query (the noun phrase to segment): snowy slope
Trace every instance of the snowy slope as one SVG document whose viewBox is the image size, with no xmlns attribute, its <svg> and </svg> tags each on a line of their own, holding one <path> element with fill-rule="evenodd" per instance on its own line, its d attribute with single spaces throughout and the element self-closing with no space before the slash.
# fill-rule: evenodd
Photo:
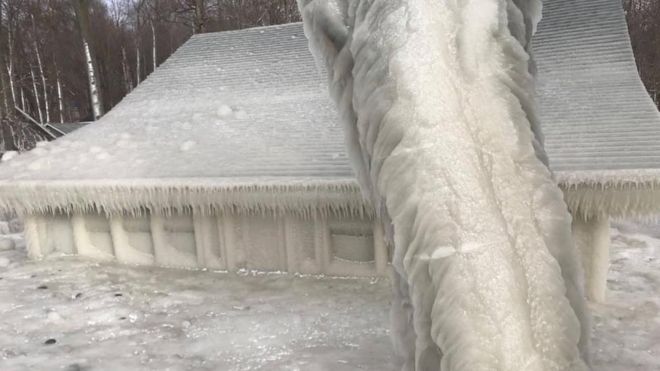
<svg viewBox="0 0 660 371">
<path fill-rule="evenodd" d="M 4 371 L 97 370 L 270 370 L 308 371 L 393 370 L 387 320 L 390 296 L 389 284 L 385 281 L 304 279 L 281 276 L 234 276 L 220 273 L 122 267 L 112 264 L 96 264 L 74 258 L 35 263 L 26 261 L 24 249 L 0 252 L 0 369 Z M 593 343 L 594 371 L 647 371 L 660 369 L 660 227 L 623 224 L 613 229 L 612 267 L 608 283 L 611 290 L 607 304 L 593 307 L 594 321 Z M 43 343 L 52 338 L 57 341 L 52 346 Z"/>
</svg>

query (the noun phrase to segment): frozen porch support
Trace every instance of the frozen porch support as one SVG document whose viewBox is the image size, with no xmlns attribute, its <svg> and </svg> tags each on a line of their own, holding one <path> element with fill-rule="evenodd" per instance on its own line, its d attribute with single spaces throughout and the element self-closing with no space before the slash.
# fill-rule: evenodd
<svg viewBox="0 0 660 371">
<path fill-rule="evenodd" d="M 572 227 L 576 247 L 580 253 L 585 275 L 585 294 L 590 301 L 597 303 L 604 303 L 606 298 L 607 286 L 607 275 L 609 267 L 610 246 L 609 219 L 608 215 L 587 217 L 574 215 Z"/>
<path fill-rule="evenodd" d="M 24 217 L 24 234 L 26 242 L 27 254 L 30 259 L 42 259 L 45 254 L 41 245 L 39 229 L 39 225 L 41 221 L 39 217 L 34 215 L 28 215 Z"/>
</svg>

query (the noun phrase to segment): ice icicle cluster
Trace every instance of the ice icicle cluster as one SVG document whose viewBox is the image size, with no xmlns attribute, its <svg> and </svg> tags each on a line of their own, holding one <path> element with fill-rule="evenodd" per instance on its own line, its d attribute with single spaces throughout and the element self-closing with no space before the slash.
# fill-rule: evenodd
<svg viewBox="0 0 660 371">
<path fill-rule="evenodd" d="M 588 370 L 588 319 L 583 300 L 579 266 L 570 231 L 571 220 L 559 189 L 545 163 L 534 107 L 533 66 L 527 50 L 542 8 L 539 0 L 298 0 L 311 50 L 329 72 L 330 91 L 342 114 L 350 154 L 360 182 L 391 229 L 395 273 L 394 287 L 393 332 L 404 370 Z"/>
<path fill-rule="evenodd" d="M 75 214 L 98 213 L 109 215 L 141 215 L 148 211 L 167 215 L 194 212 L 206 215 L 219 215 L 237 213 L 244 215 L 272 215 L 289 214 L 307 218 L 330 215 L 365 218 L 373 218 L 373 209 L 363 198 L 353 180 L 345 181 L 280 179 L 271 181 L 263 179 L 259 182 L 249 181 L 195 178 L 191 180 L 172 179 L 116 180 L 112 185 L 103 180 L 69 181 L 42 181 L 24 182 L 18 187 L 0 187 L 0 210 L 13 210 L 22 215 L 35 214 Z M 79 200 L 94 200 L 84 202 Z"/>
</svg>

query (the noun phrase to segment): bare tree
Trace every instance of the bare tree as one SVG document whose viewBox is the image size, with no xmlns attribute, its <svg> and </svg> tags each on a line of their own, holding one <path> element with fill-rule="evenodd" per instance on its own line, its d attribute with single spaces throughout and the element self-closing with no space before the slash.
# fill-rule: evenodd
<svg viewBox="0 0 660 371">
<path fill-rule="evenodd" d="M 58 103 L 59 121 L 60 123 L 64 123 L 64 104 L 62 92 L 62 88 L 59 69 L 55 65 L 56 73 L 56 83 L 57 93 Z"/>
<path fill-rule="evenodd" d="M 153 19 L 150 20 L 152 39 L 152 51 L 153 67 L 153 71 L 155 71 L 157 67 L 157 47 L 156 30 Z"/>
<path fill-rule="evenodd" d="M 135 30 L 136 34 L 135 38 L 136 50 L 136 85 L 139 85 L 141 81 L 141 36 L 142 38 L 141 30 L 142 32 L 141 22 L 142 12 L 145 1 L 143 0 L 138 0 L 135 4 L 135 13 L 136 25 Z"/>
<path fill-rule="evenodd" d="M 632 46 L 634 51 L 638 69 L 641 78 L 649 93 L 656 103 L 660 105 L 660 2 L 656 1 L 640 0 L 625 0 L 624 4 Z"/>
<path fill-rule="evenodd" d="M 29 65 L 31 80 L 32 80 L 33 92 L 37 109 L 38 116 L 39 118 L 39 122 L 43 124 L 44 123 L 44 119 L 41 105 L 40 100 L 40 95 L 38 90 L 35 76 L 34 71 L 32 64 Z"/>
<path fill-rule="evenodd" d="M 83 44 L 83 50 L 87 66 L 87 73 L 89 81 L 89 89 L 94 119 L 97 120 L 103 115 L 103 108 L 97 73 L 98 69 L 94 55 L 94 50 L 92 46 L 89 17 L 89 5 L 88 0 L 76 0 L 76 11 L 79 24 L 80 32 Z"/>
<path fill-rule="evenodd" d="M 0 97 L 2 101 L 0 112 L 0 119 L 7 117 L 12 118 L 14 115 L 14 99 L 12 94 L 7 90 L 10 90 L 10 79 L 7 74 L 8 70 L 4 67 L 8 65 L 5 59 L 5 55 L 4 51 L 0 50 Z M 4 40 L 3 29 L 4 20 L 9 18 L 6 9 L 7 5 L 4 0 L 0 0 L 0 40 Z M 6 29 L 10 29 L 9 24 Z"/>
<path fill-rule="evenodd" d="M 33 36 L 34 50 L 37 62 L 39 72 L 42 83 L 43 99 L 44 102 L 45 120 L 46 123 L 50 123 L 50 111 L 48 95 L 48 86 L 46 81 L 46 77 L 44 71 L 44 65 L 43 65 L 38 41 L 38 37 L 36 23 L 34 19 L 34 15 L 32 15 L 33 32 Z"/>
<path fill-rule="evenodd" d="M 9 87 L 10 93 L 11 91 L 12 100 L 16 101 L 15 85 L 13 75 L 14 75 L 13 54 L 13 48 L 12 25 L 11 19 L 12 18 L 8 17 L 7 24 L 7 59 L 6 64 L 8 80 Z"/>
<path fill-rule="evenodd" d="M 130 70 L 127 57 L 126 50 L 123 46 L 122 49 L 122 75 L 124 83 L 124 88 L 127 95 L 133 88 L 133 86 L 130 74 Z"/>
<path fill-rule="evenodd" d="M 295 21 L 299 19 L 295 0 L 50 0 L 2 0 L 2 23 L 0 41 L 0 74 L 4 90 L 0 91 L 0 107 L 16 105 L 37 119 L 40 111 L 44 121 L 72 121 L 99 117 L 105 111 L 121 100 L 146 74 L 154 69 L 195 32 L 210 32 Z M 80 40 L 73 36 L 80 32 Z"/>
<path fill-rule="evenodd" d="M 207 18 L 206 13 L 206 4 L 205 0 L 195 0 L 194 6 L 195 16 L 195 22 L 194 33 L 202 33 L 206 32 L 206 22 Z"/>
<path fill-rule="evenodd" d="M 23 87 L 20 88 L 21 102 L 21 108 L 24 112 L 26 109 L 26 102 L 25 98 L 24 91 Z"/>
</svg>

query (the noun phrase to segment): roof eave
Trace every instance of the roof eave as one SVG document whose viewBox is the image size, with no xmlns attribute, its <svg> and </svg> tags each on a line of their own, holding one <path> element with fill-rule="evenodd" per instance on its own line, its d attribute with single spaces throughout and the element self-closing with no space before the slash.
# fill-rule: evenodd
<svg viewBox="0 0 660 371">
<path fill-rule="evenodd" d="M 205 213 L 289 213 L 305 215 L 354 215 L 371 217 L 375 214 L 373 208 L 363 196 L 355 179 L 350 178 L 233 178 L 221 179 L 213 178 L 113 180 L 55 181 L 0 181 L 0 209 L 13 210 L 23 214 L 79 213 L 98 212 L 110 215 L 119 214 L 140 214 L 146 212 L 170 213 L 177 211 L 193 211 Z M 626 217 L 646 217 L 660 212 L 660 170 L 627 170 L 555 172 L 556 178 L 564 194 L 567 205 L 573 214 L 587 219 L 606 215 L 617 218 Z"/>
<path fill-rule="evenodd" d="M 0 209 L 13 210 L 21 214 L 87 213 L 97 212 L 109 215 L 154 213 L 193 212 L 218 214 L 229 213 L 251 214 L 290 213 L 303 216 L 326 215 L 346 215 L 368 217 L 373 215 L 372 207 L 365 201 L 354 179 L 281 179 L 155 179 L 132 181 L 106 181 L 102 180 L 78 181 L 48 181 L 0 182 Z"/>
<path fill-rule="evenodd" d="M 583 171 L 564 171 L 555 173 L 557 181 L 564 192 L 565 201 L 573 214 L 587 219 L 606 216 L 617 218 L 633 217 L 638 218 L 644 218 L 660 212 L 660 169 L 629 169 L 631 170 Z"/>
</svg>

